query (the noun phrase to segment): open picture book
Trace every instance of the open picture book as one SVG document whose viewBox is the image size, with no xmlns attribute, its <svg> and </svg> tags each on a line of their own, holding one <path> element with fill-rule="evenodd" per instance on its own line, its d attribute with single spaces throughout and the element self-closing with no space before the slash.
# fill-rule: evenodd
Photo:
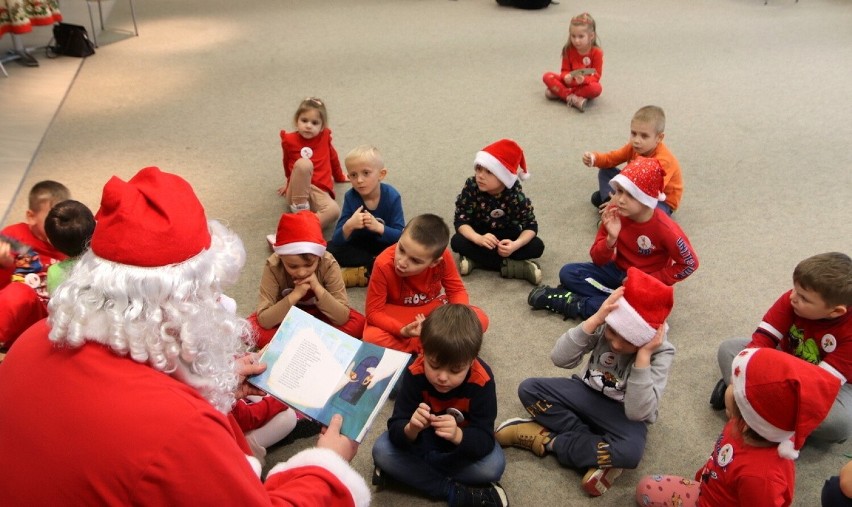
<svg viewBox="0 0 852 507">
<path fill-rule="evenodd" d="M 344 333 L 294 306 L 289 311 L 272 339 L 264 349 L 259 360 L 267 365 L 267 369 L 261 374 L 247 378 L 248 382 L 316 421 L 327 426 L 334 414 L 341 414 L 343 418 L 341 433 L 360 443 L 410 360 L 410 354 L 363 342 Z"/>
</svg>

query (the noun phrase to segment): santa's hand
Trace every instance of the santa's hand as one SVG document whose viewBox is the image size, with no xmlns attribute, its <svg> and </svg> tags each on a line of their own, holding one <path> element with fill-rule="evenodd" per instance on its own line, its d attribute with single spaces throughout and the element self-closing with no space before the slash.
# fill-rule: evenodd
<svg viewBox="0 0 852 507">
<path fill-rule="evenodd" d="M 317 441 L 317 447 L 332 450 L 348 462 L 352 460 L 357 452 L 359 444 L 340 433 L 343 419 L 340 414 L 334 414 L 328 427 L 323 430 Z"/>
<path fill-rule="evenodd" d="M 235 370 L 238 376 L 238 386 L 235 392 L 235 398 L 240 399 L 250 395 L 263 396 L 267 394 L 262 390 L 246 382 L 246 377 L 259 374 L 266 370 L 267 364 L 256 361 L 259 356 L 257 353 L 250 353 L 238 359 L 235 364 Z"/>
</svg>

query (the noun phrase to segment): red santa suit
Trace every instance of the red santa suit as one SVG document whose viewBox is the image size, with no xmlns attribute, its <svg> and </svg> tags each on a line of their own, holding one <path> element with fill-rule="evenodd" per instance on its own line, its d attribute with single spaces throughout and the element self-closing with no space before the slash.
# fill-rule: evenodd
<svg viewBox="0 0 852 507">
<path fill-rule="evenodd" d="M 309 449 L 274 467 L 263 484 L 259 479 L 259 465 L 255 470 L 237 442 L 242 439 L 226 416 L 214 409 L 193 387 L 147 365 L 116 354 L 101 344 L 89 342 L 78 348 L 54 346 L 48 339 L 48 325 L 43 320 L 23 334 L 0 368 L 0 406 L 7 408 L 0 417 L 0 487 L 4 503 L 11 505 L 294 505 L 367 506 L 370 494 L 362 478 L 339 456 L 328 449 Z"/>
</svg>

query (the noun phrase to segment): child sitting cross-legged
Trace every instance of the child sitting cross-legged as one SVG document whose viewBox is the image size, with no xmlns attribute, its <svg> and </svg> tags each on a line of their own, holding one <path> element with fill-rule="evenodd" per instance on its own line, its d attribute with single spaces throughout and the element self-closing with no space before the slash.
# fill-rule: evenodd
<svg viewBox="0 0 852 507">
<path fill-rule="evenodd" d="M 508 506 L 505 490 L 497 483 L 506 467 L 503 451 L 495 441 L 493 428 L 497 410 L 495 383 L 490 367 L 478 357 L 483 333 L 478 317 L 467 305 L 449 304 L 435 309 L 422 324 L 423 354 L 416 357 L 404 372 L 392 415 L 388 422 L 388 431 L 377 439 L 372 452 L 375 465 L 373 484 L 381 487 L 394 482 L 405 484 L 434 499 L 446 500 L 450 506 Z"/>
<path fill-rule="evenodd" d="M 784 352 L 769 348 L 750 348 L 742 351 L 733 360 L 731 383 L 726 389 L 724 400 L 728 421 L 714 446 L 710 457 L 702 468 L 697 471 L 693 480 L 669 475 L 643 476 L 636 488 L 636 502 L 641 506 L 714 507 L 718 506 L 785 507 L 792 505 L 795 488 L 795 461 L 806 439 L 827 415 L 840 388 L 840 380 L 825 369 L 806 363 Z M 808 500 L 802 504 L 815 505 Z"/>
<path fill-rule="evenodd" d="M 47 270 L 46 286 L 49 294 L 53 294 L 56 288 L 67 276 L 82 254 L 88 249 L 95 226 L 95 219 L 90 209 L 85 205 L 75 200 L 68 199 L 53 206 L 46 217 L 44 226 L 45 232 L 51 244 L 69 258 L 49 266 Z"/>
<path fill-rule="evenodd" d="M 523 151 L 514 140 L 502 139 L 486 147 L 476 155 L 474 163 L 475 175 L 468 178 L 456 200 L 454 225 L 457 231 L 451 240 L 451 248 L 459 254 L 459 272 L 463 277 L 475 268 L 500 271 L 502 277 L 524 279 L 537 286 L 541 281 L 541 271 L 538 264 L 532 260 L 542 256 L 544 249 L 544 244 L 538 235 L 538 227 L 532 204 L 522 190 L 520 181 L 529 178 Z"/>
<path fill-rule="evenodd" d="M 657 419 L 659 405 L 676 349 L 667 339 L 667 318 L 673 305 L 673 289 L 635 268 L 630 268 L 624 286 L 615 290 L 596 313 L 580 324 L 569 330 L 558 339 L 551 353 L 551 359 L 556 366 L 568 369 L 576 367 L 587 353 L 591 353 L 588 364 L 582 376 L 551 378 L 528 378 L 518 388 L 519 398 L 532 419 L 508 419 L 497 428 L 496 436 L 500 445 L 526 448 L 541 457 L 552 451 L 561 465 L 587 471 L 581 483 L 583 489 L 592 496 L 603 495 L 625 468 L 636 468 L 643 455 L 649 425 Z"/>
<path fill-rule="evenodd" d="M 349 307 L 348 298 L 339 266 L 333 256 L 327 252 L 318 216 L 306 210 L 295 213 L 286 213 L 281 216 L 273 248 L 274 252 L 267 260 L 262 274 L 257 309 L 248 319 L 257 335 L 257 347 L 263 347 L 268 343 L 291 308 L 296 306 L 353 337 L 361 338 L 365 320 L 364 316 Z"/>
</svg>

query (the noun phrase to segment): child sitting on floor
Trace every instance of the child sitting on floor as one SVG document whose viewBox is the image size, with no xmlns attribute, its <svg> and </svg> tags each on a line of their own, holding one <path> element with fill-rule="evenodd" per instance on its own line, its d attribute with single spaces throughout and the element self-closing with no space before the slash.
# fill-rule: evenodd
<svg viewBox="0 0 852 507">
<path fill-rule="evenodd" d="M 95 220 L 91 211 L 86 205 L 74 200 L 65 200 L 53 206 L 46 218 L 44 228 L 50 243 L 69 258 L 48 267 L 46 281 L 48 293 L 52 295 L 57 286 L 65 279 L 82 254 L 88 247 L 95 228 Z"/>
<path fill-rule="evenodd" d="M 463 277 L 476 268 L 499 271 L 503 277 L 524 279 L 537 286 L 541 281 L 541 271 L 539 265 L 531 259 L 540 258 L 544 250 L 544 244 L 538 236 L 538 228 L 532 204 L 523 193 L 520 181 L 529 178 L 523 151 L 514 140 L 503 139 L 486 147 L 475 156 L 474 176 L 468 178 L 456 200 L 454 225 L 457 231 L 451 239 L 451 249 L 459 254 L 459 272 Z"/>
<path fill-rule="evenodd" d="M 373 267 L 376 256 L 389 246 L 397 242 L 405 225 L 401 196 L 394 187 L 382 181 L 387 173 L 382 157 L 377 148 L 367 145 L 362 145 L 349 152 L 344 160 L 352 188 L 346 192 L 342 212 L 329 245 L 328 249 L 342 267 L 342 273 L 346 287 L 365 286 Z"/>
<path fill-rule="evenodd" d="M 449 240 L 449 229 L 443 219 L 433 214 L 424 214 L 416 217 L 407 224 L 398 242 L 388 248 L 377 257 L 368 287 L 365 306 L 367 322 L 363 336 L 365 341 L 397 350 L 417 354 L 422 350 L 419 336 L 422 322 L 434 309 L 447 303 L 469 304 L 468 294 L 460 278 L 451 253 L 447 248 Z M 480 309 L 473 307 L 485 332 L 488 326 L 488 318 Z"/>
<path fill-rule="evenodd" d="M 583 376 L 526 379 L 519 386 L 517 395 L 532 419 L 508 419 L 497 428 L 496 436 L 500 445 L 526 448 L 541 457 L 552 451 L 561 465 L 587 471 L 581 482 L 583 489 L 592 496 L 602 496 L 625 468 L 636 468 L 643 456 L 649 424 L 657 419 L 659 406 L 676 349 L 667 339 L 667 318 L 673 305 L 673 288 L 635 268 L 630 268 L 624 286 L 616 289 L 593 315 L 561 336 L 550 353 L 554 365 L 568 369 L 576 367 L 587 353 L 591 353 Z"/>
<path fill-rule="evenodd" d="M 349 303 L 338 263 L 331 254 L 326 251 L 326 245 L 317 215 L 308 211 L 281 215 L 272 254 L 267 260 L 262 276 L 257 309 L 248 319 L 257 334 L 257 347 L 263 347 L 268 343 L 291 308 L 296 306 L 353 337 L 361 338 L 365 321 L 364 316 L 349 307 Z"/>
</svg>

